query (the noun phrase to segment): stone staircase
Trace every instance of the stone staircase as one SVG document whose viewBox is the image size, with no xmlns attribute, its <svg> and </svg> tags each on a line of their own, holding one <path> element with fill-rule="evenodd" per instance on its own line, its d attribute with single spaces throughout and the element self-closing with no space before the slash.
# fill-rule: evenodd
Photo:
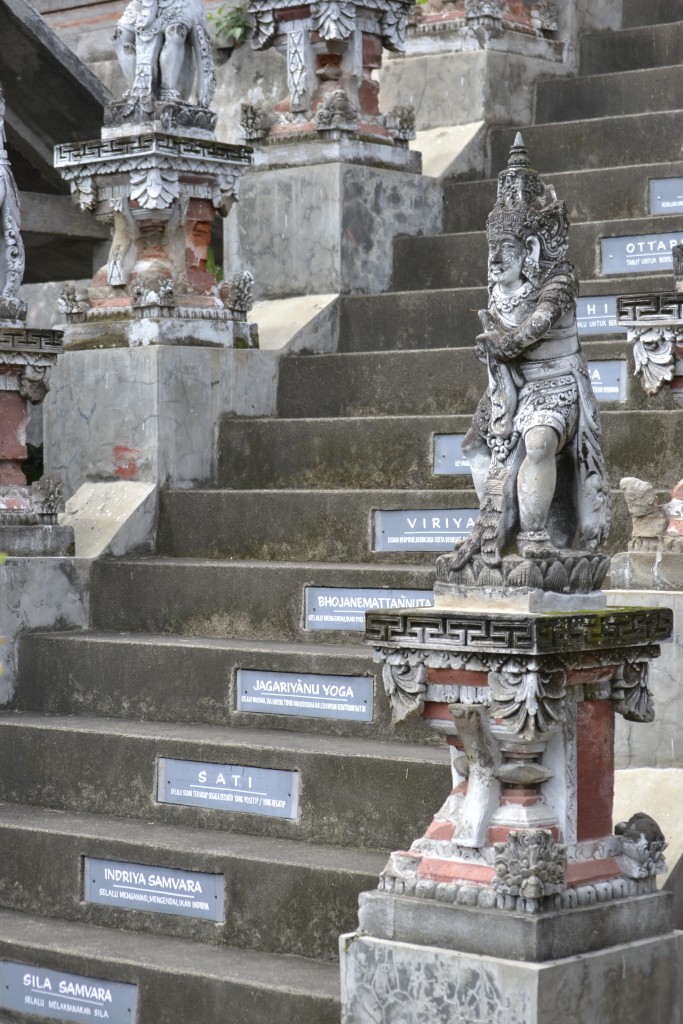
<svg viewBox="0 0 683 1024">
<path fill-rule="evenodd" d="M 485 304 L 485 218 L 494 200 L 492 180 L 447 183 L 444 235 L 395 241 L 394 291 L 383 295 L 343 298 L 340 352 L 331 355 L 286 357 L 281 363 L 277 418 L 225 420 L 219 425 L 219 472 L 212 488 L 163 493 L 157 557 L 99 561 L 92 570 L 90 631 L 26 635 L 22 640 L 19 690 L 14 708 L 0 718 L 0 958 L 139 985 L 138 1024 L 271 1024 L 327 1024 L 339 1020 L 336 936 L 355 927 L 357 893 L 374 886 L 387 854 L 423 831 L 450 784 L 446 753 L 415 723 L 393 731 L 373 664 L 356 631 L 304 629 L 304 591 L 307 586 L 430 589 L 434 553 L 389 554 L 372 550 L 372 511 L 378 509 L 476 507 L 470 477 L 433 475 L 432 435 L 464 432 L 484 381 L 470 349 L 479 325 L 474 311 Z M 533 161 L 568 203 L 574 224 L 572 252 L 581 270 L 583 295 L 609 295 L 669 288 L 672 274 L 603 276 L 599 266 L 600 238 L 678 230 L 677 218 L 648 215 L 648 179 L 683 175 L 678 90 L 683 3 L 625 0 L 625 30 L 586 37 L 580 78 L 538 86 L 537 122 L 524 133 Z M 83 898 L 85 856 L 225 875 L 226 923 L 96 905 Z M 299 772 L 299 812 L 296 820 L 157 802 L 157 762 L 160 757 Z M 236 674 L 238 669 L 374 677 L 375 711 L 372 723 L 248 713 L 236 709 Z M 625 473 L 647 477 L 663 490 L 680 476 L 681 420 L 666 392 L 652 403 L 630 382 L 627 401 L 602 403 L 605 442 L 614 488 Z M 625 341 L 596 336 L 584 345 L 590 360 L 628 359 Z M 490 137 L 492 171 L 504 166 L 513 132 L 494 128 Z M 624 548 L 628 530 L 619 501 L 611 549 Z"/>
</svg>

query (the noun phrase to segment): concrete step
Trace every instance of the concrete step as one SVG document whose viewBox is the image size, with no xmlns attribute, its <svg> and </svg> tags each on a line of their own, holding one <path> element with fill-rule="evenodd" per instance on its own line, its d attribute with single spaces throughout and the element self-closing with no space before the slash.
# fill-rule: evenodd
<svg viewBox="0 0 683 1024">
<path fill-rule="evenodd" d="M 657 163 L 680 160 L 681 145 L 680 128 L 682 116 L 680 109 L 565 122 L 533 125 L 524 128 L 523 133 L 532 165 L 544 175 L 562 171 L 625 166 L 642 163 L 644 159 L 652 163 Z M 517 129 L 505 127 L 494 127 L 489 131 L 490 176 L 495 176 L 506 164 Z M 585 73 L 597 73 L 622 69 L 599 65 L 588 69 Z M 598 38 L 608 40 L 624 33 L 605 33 Z M 682 36 L 679 31 L 675 54 L 680 53 Z M 672 59 L 659 62 L 668 65 L 677 62 L 677 56 L 672 55 Z M 637 29 L 632 32 L 648 32 L 648 29 Z M 632 67 L 641 67 L 637 60 Z M 683 23 L 677 29 L 683 30 Z"/>
<path fill-rule="evenodd" d="M 293 842 L 289 840 L 216 833 L 121 818 L 68 813 L 25 806 L 0 806 L 0 841 L 4 853 L 0 865 L 0 908 L 126 931 L 171 936 L 201 943 L 318 959 L 333 962 L 338 959 L 338 934 L 355 928 L 359 892 L 375 887 L 387 854 Z M 224 922 L 203 920 L 174 913 L 153 913 L 154 905 L 142 910 L 100 905 L 84 899 L 84 857 L 225 876 L 225 904 L 218 909 Z"/>
<path fill-rule="evenodd" d="M 277 413 L 284 418 L 313 418 L 436 415 L 473 412 L 486 385 L 485 371 L 469 347 L 444 348 L 421 351 L 389 351 L 370 353 L 339 353 L 317 356 L 292 356 L 281 362 Z M 631 376 L 633 365 L 632 345 L 622 338 L 615 340 L 585 340 L 582 345 L 587 360 L 626 360 L 630 368 L 627 402 L 600 402 L 602 409 L 652 409 L 654 403 Z M 236 480 L 229 467 L 234 453 L 226 448 L 222 428 L 230 431 L 230 444 L 249 445 L 252 419 L 239 426 L 239 421 L 224 417 L 219 436 L 219 485 L 227 487 L 254 486 L 279 486 L 260 476 L 260 462 L 254 462 L 249 473 L 250 485 Z M 309 433 L 306 443 L 313 445 L 316 462 L 328 464 L 338 457 L 341 466 L 367 461 L 371 467 L 380 460 L 381 453 L 364 450 L 359 424 L 355 449 L 344 452 L 329 439 L 316 441 Z M 657 408 L 675 408 L 667 388 L 657 398 Z M 285 462 L 290 465 L 300 458 L 307 464 L 306 452 L 291 452 Z M 373 486 L 371 468 L 367 482 L 360 486 Z M 326 486 L 323 476 L 316 478 L 318 486 Z M 300 486 L 307 486 L 309 477 L 303 475 Z M 267 453 L 259 452 L 258 459 L 267 458 Z M 359 486 L 349 483 L 341 486 Z"/>
<path fill-rule="evenodd" d="M 683 177 L 683 161 L 673 163 L 649 164 L 550 174 L 547 180 L 554 185 L 558 196 L 565 201 L 572 224 L 582 221 L 622 220 L 647 217 L 650 213 L 649 196 L 649 179 Z M 497 179 L 488 179 L 480 181 L 464 182 L 451 181 L 444 184 L 444 233 L 451 233 L 481 230 L 495 202 Z"/>
<path fill-rule="evenodd" d="M 622 0 L 622 27 L 627 28 L 679 21 L 683 21 L 683 0 Z"/>
<path fill-rule="evenodd" d="M 573 79 L 549 80 L 539 82 L 536 89 L 535 123 L 560 122 L 671 110 L 680 107 L 680 98 L 683 93 L 683 68 L 677 65 L 589 75 Z"/>
<path fill-rule="evenodd" d="M 580 71 L 582 75 L 596 74 L 654 67 L 678 65 L 683 41 L 683 16 L 680 20 L 662 24 L 648 24 L 612 32 L 607 31 L 587 34 L 582 37 Z"/>
<path fill-rule="evenodd" d="M 162 722 L 197 723 L 255 729 L 278 729 L 328 735 L 345 735 L 402 742 L 428 741 L 422 721 L 408 721 L 398 730 L 391 726 L 389 704 L 384 695 L 380 669 L 373 661 L 371 649 L 361 644 L 272 643 L 177 636 L 96 632 L 52 633 L 24 633 L 20 641 L 19 680 L 14 708 L 20 711 L 61 715 L 81 714 Z M 371 722 L 293 716 L 283 713 L 248 713 L 237 709 L 236 689 L 238 669 L 260 671 L 268 678 L 284 673 L 372 678 L 374 685 L 374 716 Z"/>
<path fill-rule="evenodd" d="M 399 848 L 423 832 L 433 815 L 434 793 L 448 794 L 451 783 L 447 748 L 365 741 L 359 739 L 243 729 L 127 721 L 97 718 L 30 715 L 9 712 L 0 717 L 0 800 L 7 803 L 34 805 L 61 811 L 139 819 L 153 823 L 238 833 L 319 844 L 379 850 Z M 157 802 L 158 758 L 298 772 L 299 798 L 297 819 L 252 813 Z"/>
<path fill-rule="evenodd" d="M 487 248 L 485 231 L 412 238 L 398 237 L 394 243 L 394 261 L 392 287 L 400 292 L 407 289 L 435 289 L 473 287 L 486 280 L 487 268 Z M 601 242 L 603 238 L 669 233 L 679 241 L 683 241 L 680 215 L 577 223 L 571 229 L 569 255 L 576 265 L 581 281 L 610 275 L 601 270 Z M 588 294 L 587 289 L 582 287 L 583 294 Z"/>
<path fill-rule="evenodd" d="M 202 560 L 149 558 L 105 560 L 93 564 L 91 599 L 92 627 L 109 631 L 167 633 L 267 641 L 297 641 L 342 644 L 359 641 L 358 631 L 337 629 L 306 629 L 304 618 L 305 587 L 431 590 L 434 582 L 433 566 L 410 565 L 350 564 Z"/>
<path fill-rule="evenodd" d="M 402 552 L 398 557 L 395 551 L 375 551 L 375 510 L 437 509 L 446 511 L 455 507 L 472 510 L 472 519 L 479 511 L 474 488 L 458 490 L 457 500 L 442 490 L 330 490 L 316 489 L 169 491 L 162 495 L 158 537 L 158 552 L 163 557 L 303 561 L 307 559 L 322 562 L 367 562 L 385 564 L 399 559 L 407 564 L 433 565 L 436 556 L 433 551 Z M 452 549 L 452 543 L 446 543 L 442 550 Z"/>
<path fill-rule="evenodd" d="M 138 985 L 136 1024 L 223 1024 L 228 1006 L 231 1024 L 262 1024 L 266 1021 L 276 1021 L 280 1024 L 339 1024 L 339 972 L 336 966 L 302 958 L 215 947 L 167 937 L 136 934 L 0 910 L 0 958 L 45 969 L 63 971 L 92 978 Z M 17 1019 L 12 1013 L 5 1020 Z"/>
<path fill-rule="evenodd" d="M 485 284 L 478 287 L 431 289 L 393 292 L 368 296 L 348 296 L 341 299 L 341 324 L 339 353 L 390 352 L 412 350 L 442 349 L 450 345 L 458 347 L 473 344 L 481 328 L 476 311 L 486 306 L 487 294 Z M 641 294 L 645 292 L 670 290 L 672 286 L 672 273 L 641 275 L 582 280 L 581 295 Z M 280 362 L 280 374 L 287 374 L 288 360 L 297 356 Z M 410 246 L 404 246 L 405 259 L 409 260 Z M 381 390 L 382 398 L 388 389 L 384 385 Z M 479 234 L 479 243 L 483 242 L 483 234 Z M 482 259 L 486 260 L 486 247 Z"/>
<path fill-rule="evenodd" d="M 471 422 L 471 415 L 410 416 L 298 420 L 224 420 L 221 428 L 222 450 L 221 477 L 232 481 L 232 487 L 248 490 L 260 481 L 272 488 L 344 488 L 399 489 L 430 490 L 442 503 L 450 501 L 456 506 L 472 484 L 470 475 L 434 475 L 433 470 L 434 437 L 444 434 L 465 434 Z M 624 475 L 644 476 L 659 488 L 670 489 L 680 470 L 680 450 L 683 445 L 683 422 L 678 409 L 616 411 L 612 402 L 609 410 L 602 408 L 603 448 L 614 487 Z M 656 464 L 652 462 L 651 439 L 657 437 L 658 457 Z"/>
</svg>

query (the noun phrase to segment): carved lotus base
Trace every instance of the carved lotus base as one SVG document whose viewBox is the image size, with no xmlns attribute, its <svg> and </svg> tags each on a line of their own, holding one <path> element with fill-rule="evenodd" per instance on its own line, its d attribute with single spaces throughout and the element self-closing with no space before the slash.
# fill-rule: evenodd
<svg viewBox="0 0 683 1024">
<path fill-rule="evenodd" d="M 455 554 L 446 554 L 438 557 L 436 563 L 436 576 L 438 581 L 462 587 L 509 588 L 519 591 L 540 590 L 562 594 L 587 594 L 600 589 L 611 566 L 609 556 L 584 551 L 555 549 L 544 557 L 534 556 L 523 557 L 512 555 L 504 557 L 498 567 L 489 567 L 481 556 L 475 555 L 462 569 L 454 569 Z"/>
<path fill-rule="evenodd" d="M 213 138 L 217 119 L 217 113 L 206 108 L 179 101 L 157 101 L 147 97 L 131 97 L 111 103 L 105 108 L 103 138 L 111 138 L 121 134 L 130 134 L 133 129 L 141 131 L 159 131 L 191 137 Z"/>
</svg>

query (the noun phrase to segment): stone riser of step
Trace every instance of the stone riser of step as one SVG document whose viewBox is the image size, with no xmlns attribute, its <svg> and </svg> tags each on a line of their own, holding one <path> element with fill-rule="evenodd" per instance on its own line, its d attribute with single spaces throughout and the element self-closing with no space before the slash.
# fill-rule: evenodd
<svg viewBox="0 0 683 1024">
<path fill-rule="evenodd" d="M 282 418 L 304 418 L 448 415 L 459 413 L 471 416 L 487 384 L 485 367 L 476 359 L 471 346 L 456 347 L 438 349 L 377 352 L 339 353 L 314 357 L 293 356 L 281 361 L 278 394 L 278 416 Z M 588 362 L 622 362 L 626 383 L 626 399 L 622 401 L 600 401 L 600 409 L 604 411 L 675 409 L 670 389 L 664 388 L 655 399 L 647 396 L 634 374 L 633 346 L 624 337 L 614 340 L 583 340 L 582 349 Z M 219 437 L 219 462 L 230 457 L 222 432 Z M 260 473 L 259 464 L 254 464 L 251 478 L 268 485 L 267 478 L 252 475 Z M 329 450 L 327 462 L 337 458 L 348 461 L 339 450 Z M 236 485 L 219 471 L 219 481 L 226 486 Z M 232 421 L 227 417 L 222 420 L 221 429 L 230 430 Z M 294 451 L 286 461 L 293 462 L 300 456 Z"/>
<path fill-rule="evenodd" d="M 398 291 L 426 289 L 473 288 L 486 280 L 487 266 L 487 245 L 485 231 L 415 238 L 402 237 L 395 240 L 392 288 Z M 647 236 L 665 234 L 677 244 L 683 242 L 683 230 L 680 216 L 673 215 L 635 220 L 578 223 L 571 228 L 569 256 L 575 263 L 581 283 L 594 278 L 609 278 L 609 262 L 602 267 L 601 240 L 615 237 Z M 657 259 L 662 256 L 670 256 L 671 244 L 667 241 L 662 251 L 643 242 L 643 255 Z M 656 275 L 669 273 L 669 288 L 673 283 L 673 269 L 657 266 Z M 586 287 L 582 285 L 582 294 L 589 294 Z"/>
<path fill-rule="evenodd" d="M 434 475 L 434 441 L 442 435 L 464 435 L 471 423 L 470 415 L 430 417 L 422 416 L 295 420 L 224 420 L 221 427 L 221 456 L 218 485 L 229 489 L 290 488 L 333 489 L 337 488 L 400 489 L 426 489 L 441 493 L 440 505 L 449 493 L 457 506 L 461 493 L 472 488 L 471 474 L 466 469 L 462 475 Z M 642 476 L 661 489 L 670 490 L 680 473 L 680 452 L 683 445 L 683 424 L 679 410 L 655 411 L 609 411 L 601 410 L 604 450 L 611 482 L 616 489 L 622 476 Z M 652 439 L 657 438 L 657 461 L 652 463 Z"/>
<path fill-rule="evenodd" d="M 551 174 L 547 178 L 548 183 L 555 186 L 557 195 L 566 203 L 571 223 L 598 221 L 641 219 L 650 216 L 650 179 L 683 178 L 683 161 L 679 160 L 673 163 L 648 164 L 583 171 L 575 171 Z M 468 182 L 446 182 L 444 186 L 444 233 L 468 232 L 482 230 L 496 199 L 497 178 Z"/>
<path fill-rule="evenodd" d="M 173 938 L 130 933 L 0 910 L 0 959 L 100 980 L 137 985 L 137 1024 L 214 1024 L 225 1019 L 228 1006 L 231 1024 L 261 1024 L 275 1020 L 280 1024 L 339 1024 L 339 967 L 302 958 L 208 946 Z"/>
<path fill-rule="evenodd" d="M 622 28 L 628 28 L 683 20 L 683 0 L 623 0 L 622 19 Z"/>
<path fill-rule="evenodd" d="M 623 166 L 638 164 L 677 161 L 681 160 L 681 110 L 667 111 L 528 126 L 523 129 L 524 139 L 528 149 L 532 166 L 544 175 L 554 172 Z M 491 128 L 489 139 L 489 176 L 493 177 L 506 165 L 517 128 Z M 608 67 L 597 67 L 596 72 L 615 70 Z M 664 63 L 677 63 L 678 55 Z"/>
<path fill-rule="evenodd" d="M 411 350 L 440 349 L 450 345 L 457 347 L 472 345 L 481 329 L 477 311 L 487 305 L 487 292 L 484 286 L 435 290 L 389 292 L 370 296 L 352 296 L 341 298 L 339 353 L 380 352 L 384 353 Z M 671 290 L 673 283 L 672 270 L 664 273 L 581 280 L 581 295 L 586 296 L 638 294 Z M 281 380 L 287 374 L 290 361 L 299 357 L 290 357 L 281 363 Z M 479 236 L 487 259 L 483 233 Z M 410 258 L 406 248 L 406 259 Z"/>
<path fill-rule="evenodd" d="M 672 66 L 679 63 L 683 42 L 683 14 L 679 14 L 679 19 L 671 23 L 655 24 L 629 28 L 614 32 L 605 31 L 586 35 L 581 39 L 581 53 L 580 74 L 587 75 L 624 71 L 642 68 Z M 669 7 L 669 14 L 675 14 L 675 8 Z"/>
<path fill-rule="evenodd" d="M 46 717 L 8 713 L 0 718 L 0 801 L 12 804 L 26 804 L 76 813 L 113 815 L 161 824 L 294 840 L 298 842 L 378 850 L 400 848 L 425 829 L 435 808 L 435 793 L 446 796 L 451 784 L 447 750 L 406 744 L 369 743 L 359 739 L 153 723 L 137 723 L 110 719 Z M 239 811 L 180 805 L 157 801 L 158 758 L 243 767 L 243 793 L 248 793 L 249 769 L 268 769 L 296 773 L 299 790 L 297 819 Z M 212 767 L 200 782 L 216 783 Z"/>
<path fill-rule="evenodd" d="M 362 639 L 359 632 L 333 629 L 305 629 L 304 614 L 305 589 L 309 587 L 432 590 L 435 576 L 433 565 L 294 563 L 242 561 L 156 559 L 103 560 L 93 565 L 91 599 L 92 627 L 108 631 L 168 633 L 247 640 L 317 642 L 339 644 L 355 643 Z"/>
<path fill-rule="evenodd" d="M 174 491 L 163 494 L 157 547 L 161 557 L 227 559 L 304 560 L 309 556 L 316 560 L 344 564 L 354 561 L 387 565 L 395 561 L 432 567 L 439 551 L 451 550 L 461 530 L 472 527 L 478 515 L 478 502 L 474 489 L 460 489 L 454 492 L 437 491 L 263 490 Z M 615 493 L 612 529 L 605 550 L 611 553 L 625 550 L 630 536 L 630 522 L 622 495 Z M 420 550 L 419 541 L 424 534 L 450 536 L 448 541 L 431 550 Z M 401 511 L 401 525 L 381 527 L 377 511 Z M 404 550 L 376 550 L 390 534 L 403 537 Z M 651 446 L 645 472 L 651 468 Z"/>
<path fill-rule="evenodd" d="M 538 82 L 536 93 L 535 124 L 572 121 L 678 109 L 683 88 L 683 68 L 678 66 L 639 69 L 630 71 L 621 70 L 606 74 L 594 74 L 576 79 L 564 79 Z"/>
<path fill-rule="evenodd" d="M 20 711 L 62 715 L 77 714 L 162 722 L 199 723 L 220 726 L 357 737 L 365 739 L 440 745 L 439 737 L 418 718 L 393 727 L 379 667 L 374 661 L 369 647 L 360 645 L 361 635 L 357 634 L 358 645 L 282 644 L 163 636 L 52 632 L 23 634 L 20 643 L 20 676 L 14 708 Z M 368 680 L 371 686 L 373 715 L 371 721 L 308 716 L 303 708 L 246 711 L 238 709 L 237 674 L 240 670 L 257 672 L 266 682 L 283 680 L 283 674 L 320 677 L 340 676 L 353 681 Z M 324 680 L 311 684 L 324 696 Z M 46 678 L 52 679 L 49 688 L 43 684 Z"/>
<path fill-rule="evenodd" d="M 306 957 L 332 962 L 338 959 L 338 935 L 356 927 L 358 893 L 375 887 L 387 854 L 295 843 L 289 841 L 212 833 L 93 815 L 77 815 L 26 807 L 0 807 L 0 841 L 4 853 L 0 865 L 0 908 L 103 927 L 175 937 L 206 944 Z M 143 880 L 116 876 L 103 886 L 109 892 L 134 890 L 146 902 L 133 909 L 95 903 L 86 889 L 87 871 L 84 858 L 116 862 L 124 872 L 127 865 L 147 865 Z M 163 888 L 164 869 L 224 877 L 224 901 L 216 901 L 203 879 L 201 893 Z M 184 901 L 210 901 L 216 904 L 215 921 L 159 911 L 154 895 Z M 104 866 L 95 867 L 99 879 L 103 878 Z"/>
</svg>

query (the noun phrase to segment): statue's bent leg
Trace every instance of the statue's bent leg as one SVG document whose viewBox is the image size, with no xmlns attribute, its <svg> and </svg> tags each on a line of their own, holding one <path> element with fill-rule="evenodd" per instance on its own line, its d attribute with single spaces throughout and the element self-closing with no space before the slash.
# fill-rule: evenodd
<svg viewBox="0 0 683 1024">
<path fill-rule="evenodd" d="M 521 530 L 525 533 L 535 533 L 546 529 L 549 511 L 554 496 L 557 480 L 556 456 L 561 441 L 558 434 L 551 426 L 533 426 L 524 434 L 526 457 L 520 469 L 517 486 Z"/>
<path fill-rule="evenodd" d="M 119 25 L 114 32 L 112 39 L 113 45 L 126 82 L 129 88 L 132 88 L 135 79 L 136 65 L 136 58 L 135 35 L 133 31 Z"/>
<path fill-rule="evenodd" d="M 179 89 L 185 55 L 185 43 L 188 32 L 187 25 L 176 23 L 167 27 L 165 31 L 165 38 L 159 60 L 161 75 L 161 99 L 171 100 L 180 98 Z"/>
</svg>

